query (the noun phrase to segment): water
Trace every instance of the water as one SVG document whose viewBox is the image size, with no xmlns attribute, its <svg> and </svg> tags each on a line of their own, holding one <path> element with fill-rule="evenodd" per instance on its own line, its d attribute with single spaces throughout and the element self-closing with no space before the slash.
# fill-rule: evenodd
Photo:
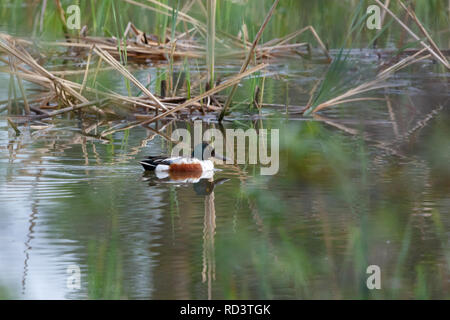
<svg viewBox="0 0 450 320">
<path fill-rule="evenodd" d="M 254 109 L 249 117 L 246 103 L 234 110 L 225 127 L 246 129 L 250 127 L 280 129 L 280 170 L 275 176 L 261 176 L 259 165 L 219 166 L 212 180 L 191 184 L 168 183 L 144 172 L 138 161 L 149 155 L 168 154 L 172 145 L 164 138 L 178 127 L 187 127 L 186 122 L 159 123 L 163 136 L 143 127 L 117 132 L 106 139 L 98 139 L 98 133 L 118 123 L 114 121 L 98 123 L 93 119 L 64 118 L 54 122 L 20 127 L 22 134 L 18 137 L 8 125 L 4 111 L 0 105 L 0 298 L 42 299 L 347 299 L 450 298 L 450 147 L 448 137 L 450 133 L 448 74 L 428 59 L 400 72 L 390 82 L 403 86 L 379 91 L 372 96 L 386 100 L 354 103 L 326 110 L 314 118 L 304 119 L 297 112 L 300 108 L 292 107 L 288 118 L 283 105 L 305 106 L 314 85 L 323 78 L 326 65 L 297 58 L 273 62 L 266 73 L 264 102 L 282 105 L 263 110 L 270 118 L 261 122 Z M 378 58 L 374 50 L 353 50 L 348 86 L 360 75 L 373 76 L 377 70 Z M 118 74 L 100 73 L 99 78 L 115 91 L 126 93 L 123 80 Z M 372 265 L 380 266 L 381 290 L 369 290 L 367 268 Z M 254 81 L 242 82 L 236 101 L 248 100 Z M 80 289 L 70 289 L 70 270 L 74 267 L 81 271 Z M 142 68 L 133 72 L 144 83 L 156 74 L 155 68 Z M 8 98 L 8 76 L 0 73 L 0 101 Z M 224 76 L 235 73 L 240 63 L 216 68 Z M 218 124 L 204 123 L 205 128 Z"/>
<path fill-rule="evenodd" d="M 47 128 L 22 127 L 23 133 L 17 138 L 4 119 L 0 121 L 0 285 L 3 298 L 46 298 L 69 299 L 104 298 L 170 299 L 269 298 L 448 298 L 450 255 L 449 182 L 448 104 L 433 113 L 435 105 L 419 94 L 406 102 L 405 95 L 391 95 L 395 107 L 397 130 L 393 125 L 385 104 L 366 106 L 359 104 L 354 109 L 325 112 L 319 120 L 263 121 L 263 127 L 280 128 L 280 172 L 274 176 L 260 176 L 258 165 L 220 166 L 214 177 L 215 185 L 209 181 L 186 185 L 160 181 L 152 174 L 145 174 L 137 161 L 146 156 L 169 153 L 170 145 L 164 138 L 143 127 L 113 134 L 111 143 L 96 139 L 85 133 L 94 121 L 59 120 Z M 366 286 L 368 265 L 379 265 L 382 273 L 382 289 L 370 291 Z M 67 267 L 78 266 L 81 272 L 81 290 L 69 290 Z M 378 143 L 365 141 L 336 127 L 336 123 L 365 131 L 377 139 Z M 392 140 L 415 127 L 430 112 L 433 116 L 408 138 Z M 185 123 L 172 123 L 163 130 L 166 134 Z M 360 119 L 360 112 L 373 114 L 366 123 Z M 226 127 L 240 127 L 235 122 Z"/>
</svg>

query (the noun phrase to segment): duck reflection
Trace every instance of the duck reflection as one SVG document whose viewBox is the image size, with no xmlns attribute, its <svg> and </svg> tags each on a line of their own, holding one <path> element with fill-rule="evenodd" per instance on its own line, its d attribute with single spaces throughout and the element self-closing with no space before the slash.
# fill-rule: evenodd
<svg viewBox="0 0 450 320">
<path fill-rule="evenodd" d="M 215 197 L 214 191 L 216 186 L 223 184 L 231 179 L 225 178 L 214 180 L 214 171 L 206 172 L 150 172 L 148 171 L 144 173 L 144 179 L 149 182 L 150 187 L 163 183 L 168 183 L 184 185 L 185 184 L 192 184 L 193 189 L 198 196 L 204 196 L 204 217 L 202 270 L 201 274 L 202 278 L 202 282 L 207 284 L 207 290 L 208 300 L 212 299 L 212 284 L 215 279 L 215 244 L 214 242 L 216 226 Z"/>
<path fill-rule="evenodd" d="M 214 241 L 216 225 L 215 198 L 214 190 L 215 186 L 220 185 L 228 181 L 230 179 L 225 178 L 214 180 L 202 179 L 198 182 L 194 184 L 194 190 L 198 196 L 205 196 L 204 205 L 205 210 L 204 217 L 203 240 L 203 257 L 202 262 L 203 266 L 202 273 L 202 282 L 207 284 L 208 300 L 212 300 L 212 281 L 215 280 L 215 248 Z"/>
<path fill-rule="evenodd" d="M 202 196 L 207 196 L 213 194 L 213 193 L 215 186 L 220 185 L 230 180 L 230 179 L 226 178 L 222 178 L 220 179 L 215 180 L 209 179 L 201 179 L 196 183 L 193 184 L 193 188 L 196 194 Z"/>
<path fill-rule="evenodd" d="M 204 204 L 205 210 L 204 218 L 203 239 L 203 257 L 202 262 L 203 266 L 202 271 L 202 282 L 207 284 L 207 288 L 208 300 L 212 300 L 212 281 L 215 280 L 215 248 L 214 243 L 216 224 L 216 219 L 214 197 L 214 192 L 211 192 L 205 196 L 205 200 Z"/>
<path fill-rule="evenodd" d="M 201 196 L 205 196 L 209 195 L 213 192 L 215 187 L 224 183 L 231 179 L 226 178 L 222 178 L 214 180 L 214 171 L 200 172 L 176 172 L 178 171 L 156 172 L 146 171 L 143 175 L 143 180 L 148 182 L 150 186 L 155 186 L 161 184 L 165 184 L 192 185 L 194 190 L 197 195 Z"/>
</svg>

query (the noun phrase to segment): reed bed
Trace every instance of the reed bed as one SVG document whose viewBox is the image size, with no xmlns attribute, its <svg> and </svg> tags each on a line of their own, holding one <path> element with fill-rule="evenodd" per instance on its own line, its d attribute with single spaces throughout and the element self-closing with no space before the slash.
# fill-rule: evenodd
<svg viewBox="0 0 450 320">
<path fill-rule="evenodd" d="M 41 87 L 42 94 L 27 99 L 27 95 L 23 94 L 23 101 L 33 105 L 33 115 L 27 107 L 26 109 L 27 120 L 32 120 L 49 118 L 69 112 L 83 109 L 83 111 L 95 113 L 102 115 L 108 114 L 113 116 L 117 114 L 110 107 L 114 105 L 131 110 L 135 117 L 149 119 L 154 121 L 175 114 L 180 117 L 183 113 L 191 113 L 196 109 L 203 113 L 220 109 L 218 98 L 210 98 L 215 94 L 237 83 L 247 76 L 264 68 L 267 64 L 259 64 L 242 73 L 223 80 L 220 84 L 192 98 L 174 96 L 170 97 L 157 96 L 153 94 L 137 79 L 114 57 L 106 50 L 94 44 L 91 47 L 91 55 L 96 55 L 99 61 L 109 65 L 142 92 L 142 95 L 134 96 L 128 96 L 110 91 L 103 91 L 86 85 L 86 76 L 81 84 L 56 76 L 44 68 L 13 38 L 3 34 L 0 38 L 0 49 L 9 55 L 10 60 L 2 59 L 2 62 L 10 64 L 11 69 L 4 68 L 12 77 L 33 83 Z M 59 109 L 52 112 L 47 112 L 48 109 Z M 89 71 L 86 66 L 85 75 Z M 204 101 L 207 97 L 208 103 Z M 150 114 L 151 109 L 154 113 Z"/>
<path fill-rule="evenodd" d="M 123 0 L 124 3 L 157 13 L 162 16 L 171 17 L 172 26 L 165 24 L 160 35 L 151 34 L 140 29 L 130 22 L 122 29 L 120 19 L 114 15 L 117 22 L 117 35 L 107 37 L 89 36 L 89 30 L 85 27 L 75 36 L 64 29 L 65 41 L 41 41 L 38 46 L 31 40 L 13 37 L 6 34 L 0 34 L 0 51 L 5 54 L 0 57 L 1 71 L 10 74 L 10 83 L 17 82 L 21 98 L 11 85 L 6 109 L 10 110 L 13 104 L 20 107 L 19 113 L 21 117 L 15 120 L 14 130 L 20 131 L 16 126 L 20 123 L 47 119 L 73 112 L 100 117 L 124 118 L 124 113 L 129 122 L 120 129 L 151 123 L 163 119 L 186 119 L 193 115 L 211 115 L 220 122 L 226 117 L 239 83 L 243 79 L 265 68 L 276 58 L 312 55 L 331 65 L 322 81 L 314 86 L 308 105 L 301 107 L 303 115 L 307 116 L 327 108 L 352 102 L 380 99 L 363 95 L 369 92 L 392 86 L 386 80 L 402 68 L 426 59 L 434 59 L 449 70 L 448 50 L 440 50 L 413 10 L 400 1 L 400 6 L 417 26 L 424 37 L 420 39 L 402 20 L 388 8 L 390 2 L 383 3 L 376 0 L 384 10 L 384 20 L 389 14 L 416 41 L 424 48 L 414 50 L 408 49 L 392 55 L 392 62 L 386 64 L 374 78 L 344 91 L 334 91 L 333 88 L 339 87 L 339 81 L 346 68 L 342 53 L 333 58 L 313 26 L 307 26 L 281 37 L 262 42 L 262 35 L 277 7 L 279 0 L 274 1 L 252 42 L 250 42 L 244 25 L 239 35 L 235 36 L 216 30 L 216 0 L 208 0 L 205 12 L 207 19 L 206 24 L 188 14 L 194 1 L 187 2 L 182 8 L 173 8 L 160 1 L 149 0 L 145 3 L 129 0 Z M 73 56 L 86 63 L 85 70 L 49 71 L 40 62 L 43 48 L 56 48 L 60 54 Z M 164 63 L 168 68 L 164 78 L 159 81 L 159 94 L 150 91 L 150 86 L 144 84 L 134 76 L 131 70 L 135 65 Z M 96 78 L 101 70 L 115 70 L 124 80 L 128 91 L 127 95 L 97 85 Z M 224 79 L 216 79 L 214 68 L 218 59 L 244 59 L 239 72 Z M 193 60 L 206 60 L 207 74 L 195 76 L 186 71 L 183 81 L 174 77 L 174 63 L 183 63 L 187 71 Z M 320 48 L 312 53 L 310 42 L 295 42 L 308 31 Z M 269 105 L 262 102 L 263 91 L 258 86 L 255 90 L 254 104 L 259 108 Z M 38 94 L 30 94 L 22 82 L 30 82 L 37 86 Z M 66 79 L 72 74 L 84 75 L 79 82 Z M 230 89 L 226 96 L 220 96 L 219 92 Z M 218 44 L 227 50 L 216 51 Z M 359 26 L 351 24 L 352 30 L 356 30 Z M 115 127 L 104 134 L 114 132 Z M 184 29 L 178 27 L 181 23 Z"/>
</svg>

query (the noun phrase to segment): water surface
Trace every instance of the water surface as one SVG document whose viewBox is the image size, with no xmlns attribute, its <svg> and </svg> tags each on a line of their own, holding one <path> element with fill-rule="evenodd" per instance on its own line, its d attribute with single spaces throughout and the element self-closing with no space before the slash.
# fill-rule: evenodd
<svg viewBox="0 0 450 320">
<path fill-rule="evenodd" d="M 0 132 L 0 298 L 37 299 L 306 299 L 450 298 L 450 182 L 449 105 L 448 74 L 430 60 L 409 67 L 388 81 L 400 86 L 378 91 L 374 96 L 385 100 L 353 103 L 329 109 L 312 118 L 302 118 L 297 111 L 308 102 L 310 90 L 324 77 L 326 66 L 318 62 L 295 58 L 273 61 L 265 74 L 260 73 L 243 82 L 235 100 L 242 102 L 227 119 L 226 128 L 280 129 L 280 170 L 275 176 L 261 176 L 258 165 L 219 166 L 212 179 L 193 184 L 168 183 L 144 172 L 138 161 L 149 155 L 169 154 L 172 144 L 165 138 L 178 127 L 192 128 L 191 122 L 164 122 L 117 132 L 100 140 L 98 133 L 121 122 L 72 117 L 20 127 L 21 135 L 17 136 L 7 123 L 5 105 L 1 105 Z M 369 78 L 376 73 L 379 62 L 376 50 L 353 50 L 349 56 L 353 65 L 348 74 L 348 87 L 359 82 L 361 74 Z M 261 121 L 256 108 L 247 111 L 254 83 L 265 76 L 264 102 L 279 105 L 262 108 L 267 120 Z M 380 290 L 369 290 L 366 285 L 369 265 L 379 265 L 382 278 Z M 81 289 L 72 291 L 67 285 L 70 266 L 79 266 L 81 273 Z M 126 92 L 123 79 L 117 75 L 99 74 L 116 92 Z M 158 72 L 154 67 L 141 67 L 132 70 L 143 83 Z M 0 100 L 8 100 L 9 77 L 1 73 Z M 217 72 L 225 77 L 239 70 L 239 63 L 219 67 Z M 205 121 L 204 128 L 219 127 L 216 123 Z M 284 104 L 291 105 L 286 116 Z M 177 64 L 174 71 L 184 70 Z"/>
<path fill-rule="evenodd" d="M 32 298 L 83 299 L 90 298 L 151 299 L 288 298 L 449 298 L 450 229 L 448 115 L 447 105 L 437 108 L 423 92 L 410 99 L 395 94 L 391 95 L 396 121 L 385 104 L 349 106 L 350 113 L 334 110 L 310 120 L 274 120 L 256 123 L 256 127 L 280 128 L 280 172 L 274 176 L 260 176 L 258 165 L 220 166 L 213 176 L 218 185 L 206 180 L 196 184 L 166 183 L 143 171 L 137 161 L 148 155 L 168 154 L 171 146 L 164 138 L 145 128 L 139 127 L 111 135 L 112 142 L 98 140 L 85 133 L 96 121 L 59 120 L 47 128 L 25 127 L 18 138 L 4 119 L 0 121 L 0 284 L 3 298 Z M 366 286 L 366 267 L 377 264 L 382 269 L 382 290 L 369 291 Z M 67 267 L 77 265 L 81 270 L 81 290 L 70 290 L 67 286 Z M 378 142 L 364 141 L 361 137 L 342 130 L 342 126 L 362 129 Z M 243 120 L 225 126 L 245 129 L 255 123 Z M 184 127 L 185 123 L 172 123 L 162 131 L 167 134 L 176 127 Z M 361 118 L 361 113 L 375 114 L 369 120 Z M 431 118 L 420 124 L 429 113 Z"/>
</svg>

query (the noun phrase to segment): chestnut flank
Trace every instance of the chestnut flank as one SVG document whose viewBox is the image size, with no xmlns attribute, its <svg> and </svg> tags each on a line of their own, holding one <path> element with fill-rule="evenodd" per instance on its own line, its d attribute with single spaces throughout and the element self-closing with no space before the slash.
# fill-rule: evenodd
<svg viewBox="0 0 450 320">
<path fill-rule="evenodd" d="M 169 168 L 169 171 L 188 172 L 195 172 L 202 171 L 202 167 L 201 164 L 197 163 L 193 163 L 195 164 L 171 164 Z"/>
</svg>

